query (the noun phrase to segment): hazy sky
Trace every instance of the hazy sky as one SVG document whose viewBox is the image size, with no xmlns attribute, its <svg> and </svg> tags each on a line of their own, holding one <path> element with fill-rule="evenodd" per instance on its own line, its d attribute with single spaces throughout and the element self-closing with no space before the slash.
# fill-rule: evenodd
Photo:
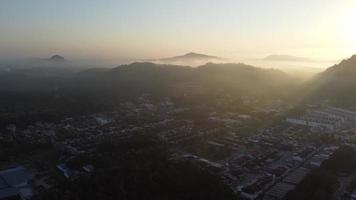
<svg viewBox="0 0 356 200">
<path fill-rule="evenodd" d="M 23 57 L 39 57 L 59 53 L 71 58 L 105 58 L 109 59 L 132 58 L 153 58 L 170 56 L 193 51 L 232 58 L 257 57 L 273 54 L 291 54 L 299 56 L 318 57 L 329 59 L 347 57 L 356 52 L 356 0 L 350 0 L 124 0 L 0 0 L 0 57 L 4 58 Z"/>
</svg>

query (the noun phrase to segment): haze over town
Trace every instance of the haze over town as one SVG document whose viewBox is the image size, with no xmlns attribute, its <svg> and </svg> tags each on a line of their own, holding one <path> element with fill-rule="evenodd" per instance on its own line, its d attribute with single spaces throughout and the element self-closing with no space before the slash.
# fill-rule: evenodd
<svg viewBox="0 0 356 200">
<path fill-rule="evenodd" d="M 204 200 L 356 200 L 356 1 L 352 0 L 178 0 L 1 0 L 0 5 L 0 200 Z"/>
</svg>

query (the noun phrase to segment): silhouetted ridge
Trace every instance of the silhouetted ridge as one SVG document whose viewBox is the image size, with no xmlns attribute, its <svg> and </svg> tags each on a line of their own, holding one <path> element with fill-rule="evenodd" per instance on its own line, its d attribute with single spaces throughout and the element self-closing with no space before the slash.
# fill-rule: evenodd
<svg viewBox="0 0 356 200">
<path fill-rule="evenodd" d="M 191 52 L 189 53 L 188 53 L 180 57 L 198 58 L 218 58 L 220 57 L 206 55 L 192 52 Z"/>
<path fill-rule="evenodd" d="M 178 56 L 153 60 L 152 61 L 156 63 L 164 64 L 183 65 L 197 66 L 202 65 L 209 62 L 220 62 L 226 60 L 226 59 L 215 56 L 213 56 L 202 54 L 191 52 L 186 54 Z"/>
<path fill-rule="evenodd" d="M 331 67 L 321 74 L 321 76 L 355 76 L 356 74 L 356 55 L 353 55 L 351 58 L 343 60 L 338 64 Z"/>
<path fill-rule="evenodd" d="M 327 100 L 332 103 L 337 105 L 344 106 L 356 106 L 356 55 L 353 55 L 351 58 L 343 60 L 340 63 L 329 68 L 324 72 L 318 75 L 307 87 L 310 88 L 309 97 L 315 100 Z"/>
<path fill-rule="evenodd" d="M 62 62 L 66 61 L 64 57 L 59 55 L 55 55 L 50 58 L 51 61 Z"/>
</svg>

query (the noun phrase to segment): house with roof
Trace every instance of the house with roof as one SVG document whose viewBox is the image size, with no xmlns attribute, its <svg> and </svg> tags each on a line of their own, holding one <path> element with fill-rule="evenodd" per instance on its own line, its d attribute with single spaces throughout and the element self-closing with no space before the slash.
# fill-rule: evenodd
<svg viewBox="0 0 356 200">
<path fill-rule="evenodd" d="M 34 177 L 33 177 L 32 173 L 22 166 L 14 166 L 0 171 L 0 200 L 25 200 L 30 199 L 33 195 L 33 190 L 32 186 Z"/>
</svg>

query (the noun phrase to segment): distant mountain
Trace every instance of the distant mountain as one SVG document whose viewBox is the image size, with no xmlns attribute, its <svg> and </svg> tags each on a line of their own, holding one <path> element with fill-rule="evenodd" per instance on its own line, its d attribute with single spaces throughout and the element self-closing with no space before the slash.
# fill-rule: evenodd
<svg viewBox="0 0 356 200">
<path fill-rule="evenodd" d="M 64 62 L 67 60 L 62 56 L 59 55 L 55 55 L 53 56 L 49 59 L 50 61 L 59 62 Z"/>
<path fill-rule="evenodd" d="M 92 67 L 84 64 L 73 62 L 66 60 L 63 56 L 59 55 L 54 55 L 48 58 L 29 58 L 20 60 L 16 60 L 3 64 L 2 68 L 0 62 L 0 73 L 17 74 L 19 75 L 39 77 L 61 77 L 71 75 L 87 69 Z"/>
<path fill-rule="evenodd" d="M 152 62 L 162 64 L 182 65 L 197 66 L 205 64 L 211 62 L 217 62 L 217 63 L 226 61 L 226 59 L 215 56 L 213 56 L 201 54 L 191 52 L 184 55 L 167 58 L 165 58 L 154 60 L 149 60 Z"/>
<path fill-rule="evenodd" d="M 336 104 L 342 106 L 356 106 L 356 54 L 350 58 L 342 61 L 340 63 L 329 68 L 324 72 L 318 75 L 308 84 L 309 90 L 309 98 L 316 100 L 326 100 L 331 103 Z"/>
<path fill-rule="evenodd" d="M 214 59 L 222 59 L 222 58 L 214 56 L 211 56 L 192 52 L 181 56 L 179 56 L 168 58 L 160 59 L 163 60 L 175 61 L 178 60 L 197 60 Z"/>
<path fill-rule="evenodd" d="M 25 59 L 19 62 L 20 63 L 30 65 L 36 66 L 41 65 L 53 65 L 62 64 L 66 62 L 68 62 L 63 56 L 59 55 L 54 55 L 48 58 L 41 58 L 37 57 Z"/>
<path fill-rule="evenodd" d="M 288 55 L 270 55 L 266 57 L 262 60 L 271 61 L 275 61 L 292 62 L 311 62 L 315 60 L 312 59 L 304 57 L 300 57 Z"/>
</svg>

